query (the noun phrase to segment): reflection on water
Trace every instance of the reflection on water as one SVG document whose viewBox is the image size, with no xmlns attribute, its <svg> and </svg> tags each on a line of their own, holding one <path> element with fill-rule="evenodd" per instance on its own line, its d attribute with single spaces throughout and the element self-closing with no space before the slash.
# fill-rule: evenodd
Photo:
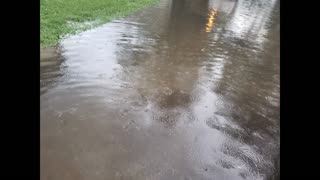
<svg viewBox="0 0 320 180">
<path fill-rule="evenodd" d="M 49 60 L 56 63 L 48 63 L 41 67 L 41 179 L 78 179 L 232 179 L 279 179 L 279 130 L 280 123 L 279 98 L 279 2 L 258 0 L 161 0 L 158 5 L 137 12 L 128 17 L 116 20 L 100 27 L 62 41 L 58 56 Z"/>
<path fill-rule="evenodd" d="M 211 9 L 209 14 L 208 23 L 206 25 L 206 32 L 211 32 L 214 22 L 214 21 L 216 14 L 216 10 L 215 9 Z"/>
<path fill-rule="evenodd" d="M 273 13 L 274 6 L 276 6 L 278 1 L 276 0 L 265 1 L 263 0 L 253 1 L 243 0 L 238 2 L 238 4 L 235 9 L 230 19 L 226 24 L 225 29 L 231 32 L 233 37 L 244 38 L 253 41 L 256 45 L 262 44 L 265 39 L 264 37 L 268 32 L 268 27 L 266 27 L 269 23 L 270 17 Z M 264 8 L 269 7 L 271 8 Z"/>
</svg>

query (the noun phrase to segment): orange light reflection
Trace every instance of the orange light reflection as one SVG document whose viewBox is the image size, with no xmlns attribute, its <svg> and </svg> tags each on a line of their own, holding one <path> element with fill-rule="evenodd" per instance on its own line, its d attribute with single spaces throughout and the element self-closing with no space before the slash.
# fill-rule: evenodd
<svg viewBox="0 0 320 180">
<path fill-rule="evenodd" d="M 217 12 L 215 9 L 211 9 L 209 15 L 208 22 L 207 22 L 205 31 L 207 32 L 211 32 L 211 31 L 213 27 L 214 22 Z"/>
</svg>

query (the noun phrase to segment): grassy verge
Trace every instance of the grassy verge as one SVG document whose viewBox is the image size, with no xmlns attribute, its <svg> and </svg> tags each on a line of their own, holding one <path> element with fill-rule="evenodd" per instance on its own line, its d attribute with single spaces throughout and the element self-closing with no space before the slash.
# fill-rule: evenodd
<svg viewBox="0 0 320 180">
<path fill-rule="evenodd" d="M 73 34 L 78 31 L 82 31 L 102 24 L 108 22 L 117 17 L 124 16 L 138 9 L 152 4 L 159 0 L 40 0 L 40 43 L 41 47 L 46 47 L 54 45 L 58 43 L 60 38 L 64 35 L 69 34 Z M 92 21 L 95 23 L 80 25 L 74 25 L 74 24 L 86 22 L 88 21 Z"/>
</svg>

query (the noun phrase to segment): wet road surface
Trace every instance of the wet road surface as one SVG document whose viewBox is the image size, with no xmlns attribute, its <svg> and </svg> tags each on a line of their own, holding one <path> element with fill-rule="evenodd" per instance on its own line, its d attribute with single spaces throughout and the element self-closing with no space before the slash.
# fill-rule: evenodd
<svg viewBox="0 0 320 180">
<path fill-rule="evenodd" d="M 269 179 L 278 179 L 280 171 L 280 94 L 279 0 L 161 0 L 157 5 L 137 12 L 128 17 L 116 20 L 100 27 L 63 40 L 58 49 L 43 49 L 41 53 L 41 140 L 41 180 L 105 180 L 114 179 L 197 180 L 202 179 L 225 180 L 248 179 L 252 180 Z"/>
</svg>

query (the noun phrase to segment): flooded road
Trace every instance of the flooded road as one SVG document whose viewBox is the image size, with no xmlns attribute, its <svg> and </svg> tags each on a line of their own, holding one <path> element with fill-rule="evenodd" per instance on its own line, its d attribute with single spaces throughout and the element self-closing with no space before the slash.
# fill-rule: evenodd
<svg viewBox="0 0 320 180">
<path fill-rule="evenodd" d="M 137 12 L 128 17 L 116 20 L 100 27 L 63 40 L 58 49 L 46 49 L 41 52 L 41 91 L 41 180 L 104 180 L 108 179 L 140 180 L 144 179 L 167 180 L 236 180 L 240 179 L 263 180 L 279 179 L 280 167 L 280 69 L 279 1 L 275 0 L 161 0 L 157 5 Z"/>
</svg>

